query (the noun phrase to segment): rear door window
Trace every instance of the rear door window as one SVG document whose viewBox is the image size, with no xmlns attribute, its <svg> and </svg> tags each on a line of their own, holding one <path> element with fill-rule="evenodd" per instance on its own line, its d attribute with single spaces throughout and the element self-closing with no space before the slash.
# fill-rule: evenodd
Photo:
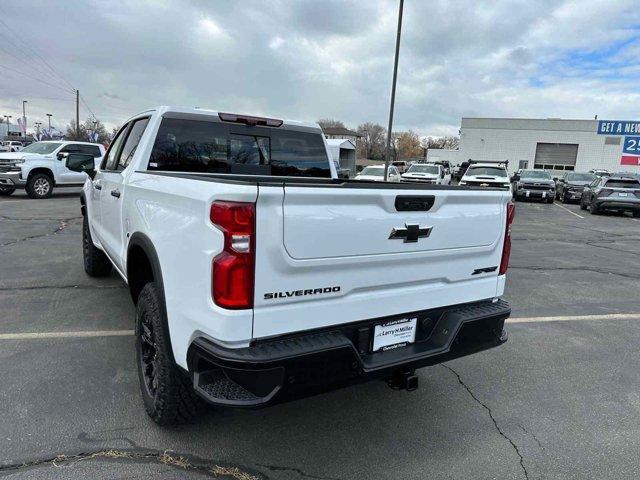
<svg viewBox="0 0 640 480">
<path fill-rule="evenodd" d="M 92 155 L 95 159 L 102 156 L 102 154 L 99 147 L 95 145 L 85 145 L 79 144 L 81 145 L 77 145 L 78 154 L 79 153 Z"/>
<path fill-rule="evenodd" d="M 321 134 L 277 128 L 254 126 L 212 121 L 164 118 L 157 134 L 148 165 L 148 170 L 158 170 L 183 172 L 238 173 L 282 176 L 331 177 L 329 162 Z"/>
<path fill-rule="evenodd" d="M 117 170 L 124 170 L 128 165 L 134 155 L 141 138 L 145 130 L 149 120 L 149 117 L 135 120 L 131 126 L 117 163 Z"/>
</svg>

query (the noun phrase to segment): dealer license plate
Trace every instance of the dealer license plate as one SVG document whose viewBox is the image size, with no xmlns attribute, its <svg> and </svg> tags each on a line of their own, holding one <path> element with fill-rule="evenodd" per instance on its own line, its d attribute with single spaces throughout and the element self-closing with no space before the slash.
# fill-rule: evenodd
<svg viewBox="0 0 640 480">
<path fill-rule="evenodd" d="M 628 193 L 624 192 L 620 192 L 619 191 L 618 196 L 623 197 L 627 197 L 628 195 Z"/>
<path fill-rule="evenodd" d="M 381 324 L 374 327 L 374 332 L 372 350 L 374 352 L 382 350 L 384 351 L 405 346 L 414 342 L 416 332 L 417 318 L 405 318 L 392 321 Z"/>
</svg>

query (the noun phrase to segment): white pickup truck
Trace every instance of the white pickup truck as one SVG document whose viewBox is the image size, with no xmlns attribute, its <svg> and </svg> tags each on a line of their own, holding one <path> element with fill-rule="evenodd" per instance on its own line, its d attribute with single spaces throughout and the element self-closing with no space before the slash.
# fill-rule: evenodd
<svg viewBox="0 0 640 480">
<path fill-rule="evenodd" d="M 17 188 L 24 188 L 30 198 L 41 199 L 51 197 L 54 187 L 70 187 L 83 185 L 87 175 L 67 169 L 64 160 L 70 154 L 82 154 L 91 155 L 96 163 L 99 164 L 104 153 L 104 147 L 100 144 L 72 141 L 42 141 L 33 143 L 17 152 L 0 153 L 0 196 L 5 196 L 13 194 Z"/>
<path fill-rule="evenodd" d="M 90 157 L 71 154 L 66 162 L 70 169 L 90 174 L 81 194 L 84 266 L 90 276 L 108 276 L 113 268 L 126 281 L 136 308 L 136 362 L 146 411 L 159 425 L 179 422 L 194 416 L 204 403 L 245 408 L 267 405 L 371 379 L 387 380 L 393 388 L 416 389 L 415 369 L 500 345 L 507 340 L 503 325 L 511 309 L 500 297 L 503 293 L 510 249 L 510 226 L 514 213 L 510 190 L 361 181 L 338 179 L 319 125 L 188 108 L 158 107 L 133 116 L 120 130 L 96 171 Z"/>
</svg>

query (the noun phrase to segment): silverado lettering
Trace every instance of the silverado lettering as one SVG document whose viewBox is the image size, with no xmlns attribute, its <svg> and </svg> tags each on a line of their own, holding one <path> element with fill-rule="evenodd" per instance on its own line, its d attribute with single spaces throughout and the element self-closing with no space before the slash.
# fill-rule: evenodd
<svg viewBox="0 0 640 480">
<path fill-rule="evenodd" d="M 320 288 L 299 290 L 278 292 L 273 292 L 265 293 L 263 299 L 267 300 L 279 298 L 284 298 L 296 296 L 303 296 L 339 292 L 341 288 L 340 286 L 336 286 L 332 287 L 326 287 Z"/>
</svg>

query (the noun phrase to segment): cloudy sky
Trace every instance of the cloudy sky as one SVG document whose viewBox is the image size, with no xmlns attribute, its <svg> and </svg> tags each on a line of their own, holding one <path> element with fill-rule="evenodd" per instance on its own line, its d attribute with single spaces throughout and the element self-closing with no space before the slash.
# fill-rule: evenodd
<svg viewBox="0 0 640 480">
<path fill-rule="evenodd" d="M 66 0 L 58 2 L 23 0 L 3 3 L 0 19 L 0 115 L 20 116 L 23 99 L 27 99 L 28 122 L 46 121 L 45 113 L 53 113 L 53 124 L 63 126 L 75 115 L 72 87 L 79 89 L 86 104 L 80 105 L 83 120 L 91 112 L 110 126 L 115 126 L 136 112 L 157 104 L 202 106 L 219 110 L 307 120 L 336 117 L 353 127 L 368 120 L 386 124 L 391 84 L 398 2 L 381 0 L 344 1 L 296 0 L 252 1 L 216 0 L 96 1 Z M 539 1 L 443 1 L 405 0 L 395 120 L 396 130 L 413 129 L 426 136 L 457 133 L 461 116 L 538 117 L 634 119 L 640 118 L 640 11 L 637 0 Z"/>
</svg>

